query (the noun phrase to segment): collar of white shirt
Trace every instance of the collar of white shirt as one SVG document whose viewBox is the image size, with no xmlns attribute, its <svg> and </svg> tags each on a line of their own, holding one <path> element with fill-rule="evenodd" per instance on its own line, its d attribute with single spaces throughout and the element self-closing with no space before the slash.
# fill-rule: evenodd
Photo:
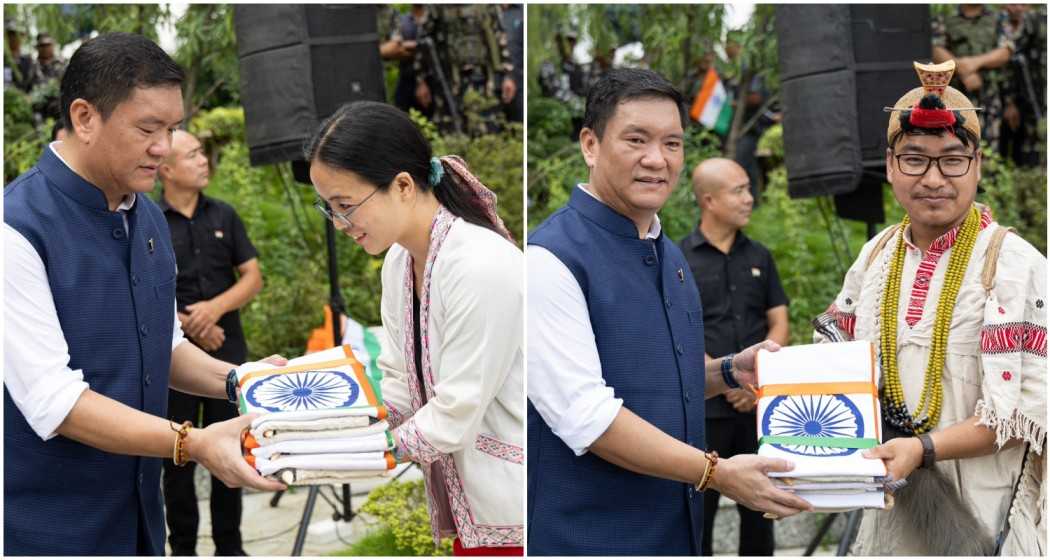
<svg viewBox="0 0 1050 560">
<path fill-rule="evenodd" d="M 657 239 L 662 231 L 662 229 L 658 215 L 654 214 L 653 219 L 645 239 Z M 608 206 L 605 202 L 589 189 L 589 185 L 581 183 L 577 185 L 580 189 L 600 202 L 604 205 Z"/>
</svg>

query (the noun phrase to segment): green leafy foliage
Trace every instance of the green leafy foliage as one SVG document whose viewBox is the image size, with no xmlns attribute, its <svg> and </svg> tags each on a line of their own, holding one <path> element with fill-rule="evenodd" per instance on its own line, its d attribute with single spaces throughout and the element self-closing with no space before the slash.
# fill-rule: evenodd
<svg viewBox="0 0 1050 560">
<path fill-rule="evenodd" d="M 115 31 L 137 33 L 156 41 L 158 37 L 156 26 L 170 22 L 171 16 L 170 6 L 166 4 L 12 4 L 8 3 L 4 5 L 4 17 L 17 23 L 23 31 L 32 28 L 42 31 L 47 31 L 60 45 L 68 44 L 95 31 L 102 33 Z M 24 40 L 22 45 L 31 45 L 30 41 Z"/>
<path fill-rule="evenodd" d="M 1047 178 L 1044 168 L 1018 168 L 1009 160 L 1005 160 L 982 144 L 983 158 L 981 188 L 984 192 L 978 194 L 977 200 L 986 204 L 991 208 L 993 215 L 1001 225 L 1015 228 L 1018 234 L 1046 255 L 1047 248 L 1046 234 L 1047 230 L 1046 206 Z"/>
<path fill-rule="evenodd" d="M 226 4 L 191 4 L 175 24 L 175 28 L 179 43 L 174 57 L 187 73 L 184 85 L 184 101 L 187 118 L 192 118 L 195 112 L 202 108 L 208 108 L 237 103 L 239 99 L 239 71 L 235 35 L 233 31 L 233 7 Z"/>
<path fill-rule="evenodd" d="M 414 109 L 409 113 L 411 118 L 431 145 L 434 156 L 457 155 L 462 157 L 476 177 L 497 195 L 497 212 L 520 248 L 524 238 L 522 157 L 523 151 L 522 126 L 517 123 L 502 123 L 503 129 L 498 132 L 472 137 L 456 134 L 440 135 L 435 125 Z M 468 111 L 468 121 L 472 113 Z"/>
<path fill-rule="evenodd" d="M 346 551 L 346 555 L 423 556 L 451 556 L 452 539 L 443 539 L 441 545 L 436 548 L 433 540 L 426 500 L 426 491 L 422 480 L 407 482 L 393 481 L 378 487 L 371 492 L 361 511 L 375 519 L 376 527 L 371 534 L 371 539 L 366 538 Z"/>
<path fill-rule="evenodd" d="M 380 556 L 405 556 L 410 555 L 402 551 L 396 553 L 397 547 L 393 530 L 385 526 L 376 529 L 368 533 L 355 542 L 347 549 L 330 554 L 330 556 L 348 556 L 357 557 Z"/>
<path fill-rule="evenodd" d="M 54 122 L 47 121 L 38 127 L 34 126 L 34 120 L 30 98 L 26 94 L 15 88 L 4 88 L 4 182 L 8 184 L 35 164 L 49 138 L 48 134 Z"/>
</svg>

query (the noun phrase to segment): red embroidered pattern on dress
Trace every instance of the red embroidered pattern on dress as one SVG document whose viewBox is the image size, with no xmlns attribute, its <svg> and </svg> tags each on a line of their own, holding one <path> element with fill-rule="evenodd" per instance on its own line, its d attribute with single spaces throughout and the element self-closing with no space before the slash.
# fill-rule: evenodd
<svg viewBox="0 0 1050 560">
<path fill-rule="evenodd" d="M 508 526 L 480 525 L 475 522 L 452 455 L 439 453 L 425 438 L 415 424 L 414 419 L 410 419 L 400 428 L 399 437 L 413 458 L 437 462 L 441 465 L 449 498 L 451 512 L 458 536 L 467 548 L 482 546 L 523 546 L 523 525 Z M 425 387 L 419 387 L 414 358 L 413 305 L 412 296 L 414 288 L 413 263 L 409 255 L 404 278 L 405 296 L 403 302 L 405 328 L 403 334 L 405 360 L 413 409 L 418 410 L 422 405 L 422 395 L 425 390 L 428 400 L 433 398 L 434 378 L 430 359 L 428 330 L 430 303 L 430 282 L 434 263 L 452 225 L 458 218 L 441 206 L 434 218 L 431 229 L 431 242 L 424 270 L 422 292 L 420 300 L 421 360 Z M 424 468 L 424 477 L 431 505 L 428 509 L 432 526 L 432 534 L 436 543 L 445 535 L 439 533 L 438 504 L 429 489 L 435 484 L 442 484 L 431 475 L 432 469 Z"/>
<path fill-rule="evenodd" d="M 476 523 L 468 502 L 452 458 L 446 455 L 440 459 L 444 468 L 445 476 L 450 499 L 453 516 L 459 537 L 465 546 L 469 548 L 481 546 L 520 546 L 523 542 L 523 525 L 481 525 Z"/>
<path fill-rule="evenodd" d="M 393 429 L 404 423 L 405 418 L 404 414 L 389 401 L 384 400 L 383 404 L 389 414 L 387 420 L 390 427 L 389 429 Z"/>
<path fill-rule="evenodd" d="M 848 335 L 850 340 L 856 339 L 855 338 L 856 315 L 853 313 L 842 312 L 833 302 L 827 310 L 827 313 L 831 314 L 835 319 L 839 329 Z"/>
<path fill-rule="evenodd" d="M 482 452 L 490 455 L 513 463 L 524 464 L 524 452 L 521 447 L 501 441 L 487 434 L 481 434 L 477 436 L 475 443 L 475 449 Z"/>
<path fill-rule="evenodd" d="M 914 326 L 921 320 L 925 304 L 934 272 L 941 257 L 946 251 L 954 245 L 957 239 L 961 226 L 957 227 L 937 238 L 930 246 L 918 268 L 909 297 L 905 321 L 910 326 Z M 980 230 L 984 229 L 993 221 L 990 213 L 986 207 L 980 214 Z"/>
<path fill-rule="evenodd" d="M 400 443 L 410 457 L 417 462 L 424 464 L 428 464 L 434 461 L 443 454 L 440 451 L 428 442 L 425 437 L 419 430 L 414 417 L 401 425 L 398 432 Z"/>
<path fill-rule="evenodd" d="M 995 325 L 985 325 L 981 330 L 981 345 L 982 353 L 991 354 L 997 354 L 1015 352 L 1027 352 L 1042 357 L 1046 357 L 1047 351 L 1046 328 L 1027 322 L 1015 322 Z"/>
</svg>

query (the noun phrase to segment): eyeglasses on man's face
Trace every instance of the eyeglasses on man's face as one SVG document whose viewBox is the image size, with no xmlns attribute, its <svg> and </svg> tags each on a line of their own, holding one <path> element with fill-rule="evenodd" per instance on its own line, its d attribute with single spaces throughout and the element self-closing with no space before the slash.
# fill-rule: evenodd
<svg viewBox="0 0 1050 560">
<path fill-rule="evenodd" d="M 313 206 L 327 218 L 335 222 L 341 222 L 347 227 L 352 227 L 351 216 L 354 213 L 380 190 L 377 188 L 359 203 L 354 205 L 350 205 L 349 209 L 345 212 L 341 213 L 334 212 L 326 201 L 318 197 Z"/>
<path fill-rule="evenodd" d="M 905 175 L 912 176 L 924 176 L 928 171 L 932 163 L 935 162 L 942 176 L 951 178 L 960 177 L 967 174 L 975 155 L 952 154 L 935 157 L 922 154 L 905 153 L 895 155 L 899 170 Z"/>
</svg>

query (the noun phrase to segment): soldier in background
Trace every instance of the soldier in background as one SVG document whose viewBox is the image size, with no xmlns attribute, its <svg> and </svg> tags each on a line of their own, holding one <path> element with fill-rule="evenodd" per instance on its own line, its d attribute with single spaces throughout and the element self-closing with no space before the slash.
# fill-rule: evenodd
<svg viewBox="0 0 1050 560">
<path fill-rule="evenodd" d="M 4 87 L 13 86 L 27 93 L 29 92 L 32 86 L 32 80 L 35 74 L 35 63 L 29 55 L 21 54 L 21 33 L 14 21 L 6 20 L 5 25 L 6 48 L 4 54 Z"/>
<path fill-rule="evenodd" d="M 1003 109 L 1001 92 L 1004 84 L 1004 71 L 1000 69 L 1007 64 L 1015 47 L 1008 37 L 1003 33 L 996 14 L 990 11 L 982 4 L 960 4 L 954 14 L 935 18 L 932 23 L 933 61 L 939 63 L 953 58 L 956 62 L 956 72 L 951 85 L 966 94 L 974 105 L 984 109 L 978 113 L 981 123 L 982 137 L 993 151 L 998 151 Z"/>
<path fill-rule="evenodd" d="M 457 132 L 478 135 L 498 130 L 499 102 L 507 103 L 515 97 L 517 89 L 511 76 L 514 70 L 510 57 L 507 37 L 502 27 L 499 6 L 487 4 L 470 5 L 427 5 L 420 26 L 419 43 L 415 57 L 414 68 L 416 72 L 416 99 L 424 107 L 434 106 L 434 122 L 442 132 Z M 464 105 L 468 102 L 470 112 L 477 114 L 468 122 Z M 472 93 L 481 98 L 473 97 L 467 93 Z"/>
<path fill-rule="evenodd" d="M 38 35 L 36 47 L 38 52 L 37 65 L 41 77 L 45 80 L 56 79 L 60 79 L 66 65 L 66 61 L 55 54 L 55 42 L 51 36 L 47 32 L 43 32 Z"/>
<path fill-rule="evenodd" d="M 504 109 L 508 122 L 522 122 L 524 115 L 524 69 L 525 65 L 524 56 L 524 13 L 522 4 L 504 4 L 502 8 L 502 23 L 508 39 L 508 50 L 513 70 L 510 74 L 515 86 L 515 95 L 509 102 L 504 100 Z"/>
<path fill-rule="evenodd" d="M 1018 166 L 1044 167 L 1045 152 L 1039 153 L 1039 121 L 1046 118 L 1047 50 L 1047 15 L 1043 6 L 1031 6 L 1023 4 L 1007 4 L 1000 16 L 1000 24 L 1004 35 L 1013 42 L 1016 48 L 1009 65 L 1005 69 L 1006 77 L 1003 90 L 1003 123 L 1001 138 L 1001 153 L 1004 157 L 1012 159 Z"/>
<path fill-rule="evenodd" d="M 586 95 L 586 75 L 583 67 L 574 60 L 573 52 L 577 42 L 577 33 L 568 27 L 564 27 L 555 34 L 555 41 L 560 60 L 556 62 L 550 60 L 543 62 L 540 68 L 539 81 L 541 95 L 558 100 L 567 107 L 572 117 L 573 126 L 572 139 L 576 139 L 580 132 Z"/>
<path fill-rule="evenodd" d="M 384 5 L 380 7 L 381 14 L 380 19 L 381 28 L 386 21 L 383 37 L 390 37 L 381 48 L 381 53 L 384 59 L 398 61 L 398 77 L 394 94 L 394 105 L 407 113 L 414 108 L 429 119 L 433 117 L 433 104 L 424 107 L 416 99 L 415 92 L 417 80 L 414 65 L 417 52 L 420 28 L 420 24 L 424 16 L 426 7 L 421 4 L 412 4 L 408 13 L 402 13 L 391 7 Z M 389 15 L 384 17 L 382 13 L 389 10 Z"/>
</svg>

